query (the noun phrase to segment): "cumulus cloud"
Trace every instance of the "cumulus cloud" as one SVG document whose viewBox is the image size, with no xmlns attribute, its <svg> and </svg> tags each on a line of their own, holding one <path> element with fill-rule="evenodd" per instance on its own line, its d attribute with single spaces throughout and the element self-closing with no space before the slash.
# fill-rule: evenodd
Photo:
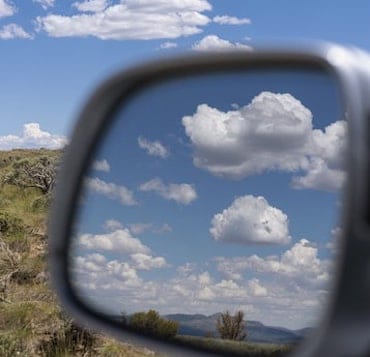
<svg viewBox="0 0 370 357">
<path fill-rule="evenodd" d="M 11 16 L 16 13 L 17 9 L 15 7 L 10 1 L 6 0 L 0 0 L 0 18 L 4 17 L 8 17 Z"/>
<path fill-rule="evenodd" d="M 98 160 L 94 161 L 93 166 L 93 170 L 105 172 L 109 172 L 110 170 L 110 166 L 107 160 L 105 159 L 101 159 L 103 160 Z"/>
<path fill-rule="evenodd" d="M 240 50 L 245 50 L 249 51 L 252 50 L 252 47 L 237 42 L 233 43 L 227 40 L 221 38 L 216 35 L 208 35 L 199 41 L 195 43 L 192 47 L 193 50 L 202 52 L 205 51 L 216 51 L 223 52 L 221 51 Z"/>
<path fill-rule="evenodd" d="M 306 239 L 302 239 L 290 248 L 279 256 L 275 256 L 261 257 L 257 255 L 246 257 L 223 258 L 221 257 L 215 259 L 218 263 L 218 268 L 220 272 L 224 273 L 227 278 L 238 280 L 242 279 L 244 271 L 252 271 L 256 273 L 273 274 L 291 279 L 293 278 L 303 285 L 309 283 L 319 285 L 326 284 L 329 280 L 329 262 L 324 260 L 320 260 L 318 256 L 318 250 L 316 246 Z"/>
<path fill-rule="evenodd" d="M 116 260 L 109 260 L 104 256 L 98 253 L 95 253 L 84 256 L 77 256 L 73 261 L 74 284 L 80 289 L 80 293 L 88 291 L 93 293 L 95 297 L 98 292 L 110 291 L 119 289 L 138 288 L 142 282 L 134 268 L 130 266 L 128 262 L 124 262 Z M 97 302 L 92 299 L 95 306 Z M 107 303 L 105 299 L 103 303 Z"/>
<path fill-rule="evenodd" d="M 169 155 L 169 151 L 163 145 L 160 141 L 152 141 L 148 140 L 143 137 L 140 136 L 138 139 L 138 143 L 139 147 L 145 150 L 149 155 L 158 157 L 163 158 L 163 159 L 168 157 Z"/>
<path fill-rule="evenodd" d="M 99 251 L 109 251 L 124 254 L 134 254 L 139 253 L 146 254 L 150 254 L 150 250 L 146 245 L 142 244 L 140 240 L 132 236 L 129 230 L 125 228 L 121 228 L 114 231 L 102 234 L 92 234 L 88 233 L 82 234 L 77 238 L 77 245 L 78 245 L 87 249 Z"/>
<path fill-rule="evenodd" d="M 223 16 L 215 16 L 212 21 L 221 25 L 238 25 L 251 24 L 251 20 L 248 18 L 239 18 L 231 16 L 225 15 L 221 15 Z"/>
<path fill-rule="evenodd" d="M 98 178 L 86 178 L 86 184 L 87 188 L 91 190 L 108 198 L 117 200 L 123 205 L 131 206 L 137 204 L 136 200 L 134 199 L 133 192 L 124 186 L 106 182 Z"/>
<path fill-rule="evenodd" d="M 75 2 L 73 6 L 82 12 L 69 16 L 52 14 L 42 17 L 37 17 L 38 27 L 52 37 L 81 37 L 92 36 L 104 40 L 128 40 L 171 39 L 196 34 L 202 32 L 202 27 L 208 24 L 211 20 L 203 13 L 212 8 L 207 0 L 160 1 L 152 0 L 122 0 L 117 4 L 107 5 L 106 1 L 91 0 L 89 1 Z"/>
<path fill-rule="evenodd" d="M 25 149 L 40 148 L 57 149 L 61 148 L 67 144 L 67 140 L 65 136 L 57 135 L 41 130 L 40 125 L 36 123 L 30 123 L 23 125 L 23 131 L 19 136 L 13 135 L 0 136 L 0 150 L 10 150 L 18 148 L 27 148 Z"/>
<path fill-rule="evenodd" d="M 167 267 L 168 265 L 166 261 L 163 257 L 154 257 L 150 255 L 141 253 L 137 253 L 130 256 L 133 262 L 133 267 L 138 270 L 149 270 L 163 268 Z"/>
<path fill-rule="evenodd" d="M 277 170 L 303 174 L 294 176 L 291 184 L 296 188 L 313 188 L 327 190 L 335 190 L 342 184 L 345 178 L 343 171 L 342 164 L 346 143 L 347 124 L 343 121 L 338 121 L 321 130 L 312 128 L 312 112 L 298 100 L 288 93 L 283 94 L 268 92 L 261 92 L 249 104 L 227 112 L 220 111 L 205 104 L 198 105 L 196 112 L 192 115 L 182 117 L 182 123 L 193 147 L 193 161 L 195 166 L 205 169 L 215 175 L 236 179 L 241 179 L 251 175 L 273 170 Z"/>
<path fill-rule="evenodd" d="M 45 10 L 49 8 L 54 6 L 55 2 L 55 0 L 33 0 L 33 2 L 40 4 L 43 9 Z"/>
<path fill-rule="evenodd" d="M 103 302 L 102 310 L 116 314 L 125 309 L 129 313 L 142 310 L 151 306 L 163 314 L 172 313 L 192 313 L 213 314 L 227 309 L 244 310 L 249 319 L 257 320 L 267 324 L 298 328 L 313 326 L 314 316 L 319 313 L 318 308 L 323 305 L 327 296 L 328 267 L 327 262 L 319 259 L 316 246 L 307 240 L 302 239 L 280 255 L 263 257 L 255 255 L 242 257 L 218 257 L 213 260 L 195 263 L 187 263 L 171 270 L 174 275 L 156 279 L 153 274 L 147 281 L 140 274 L 148 270 L 166 268 L 168 264 L 163 257 L 155 257 L 150 253 L 132 253 L 125 261 L 111 260 L 98 253 L 91 254 L 77 258 L 81 276 L 77 274 L 78 286 L 85 295 L 89 296 L 95 306 Z M 122 300 L 122 295 L 130 299 L 130 312 Z M 216 274 L 213 265 L 222 274 Z"/>
<path fill-rule="evenodd" d="M 211 224 L 210 233 L 215 240 L 227 242 L 246 244 L 253 243 L 276 244 L 285 244 L 290 242 L 291 238 L 289 234 L 288 223 L 289 223 L 287 215 L 283 213 L 280 209 L 270 206 L 266 199 L 261 196 L 257 197 L 250 195 L 240 197 L 236 198 L 230 206 L 214 216 Z"/>
<path fill-rule="evenodd" d="M 151 180 L 140 185 L 139 190 L 146 192 L 154 191 L 162 197 L 167 200 L 173 200 L 177 202 L 182 204 L 187 205 L 197 199 L 197 194 L 193 186 L 189 184 L 185 183 L 176 184 L 174 183 L 164 184 L 160 178 L 155 178 Z"/>
<path fill-rule="evenodd" d="M 296 188 L 315 188 L 330 191 L 336 190 L 342 187 L 346 177 L 343 167 L 343 159 L 345 156 L 347 128 L 346 121 L 338 121 L 329 125 L 323 130 L 316 129 L 312 131 L 312 135 L 313 145 L 312 150 L 313 152 L 307 165 L 303 168 L 307 173 L 303 176 L 293 178 L 292 185 Z"/>
</svg>

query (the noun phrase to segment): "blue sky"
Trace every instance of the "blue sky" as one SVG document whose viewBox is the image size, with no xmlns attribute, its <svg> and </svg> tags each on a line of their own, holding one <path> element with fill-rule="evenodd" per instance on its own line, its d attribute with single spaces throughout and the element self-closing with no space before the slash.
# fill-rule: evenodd
<svg viewBox="0 0 370 357">
<path fill-rule="evenodd" d="M 178 80 L 155 87 L 137 95 L 133 101 L 119 112 L 107 137 L 101 144 L 87 178 L 77 231 L 76 251 L 72 255 L 76 261 L 76 283 L 81 294 L 89 296 L 94 305 L 101 305 L 110 314 L 154 308 L 162 313 L 199 313 L 210 314 L 229 309 L 243 309 L 250 319 L 274 325 L 296 328 L 312 326 L 316 315 L 324 303 L 330 281 L 330 261 L 333 256 L 333 241 L 338 230 L 337 214 L 344 174 L 341 168 L 346 127 L 333 81 L 327 74 L 301 71 L 273 71 L 234 73 Z"/>
<path fill-rule="evenodd" d="M 197 27 L 200 32 L 193 35 L 170 38 L 172 34 L 164 32 L 162 37 L 149 40 L 102 40 L 88 34 L 84 37 L 72 34 L 68 37 L 55 37 L 35 24 L 37 17 L 42 19 L 51 14 L 69 16 L 73 14 L 81 14 L 71 1 L 44 1 L 45 11 L 41 6 L 42 1 L 1 0 L 0 5 L 0 33 L 4 32 L 4 26 L 15 24 L 20 27 L 32 38 L 26 39 L 18 38 L 0 39 L 1 67 L 0 88 L 1 96 L 0 115 L 1 119 L 0 136 L 11 134 L 20 135 L 24 124 L 30 122 L 40 123 L 42 129 L 55 134 L 64 135 L 69 133 L 74 119 L 86 97 L 100 80 L 117 69 L 152 58 L 190 50 L 194 43 L 209 35 L 215 35 L 233 43 L 237 42 L 251 46 L 261 42 L 301 41 L 301 39 L 321 39 L 359 46 L 366 49 L 370 48 L 367 23 L 370 4 L 366 1 L 317 1 L 303 2 L 281 1 L 277 2 L 265 1 L 203 1 L 212 9 L 199 12 L 211 20 L 216 16 L 226 15 L 243 19 L 250 19 L 250 23 L 239 25 L 221 25 L 210 21 L 207 25 Z M 179 47 L 165 50 L 157 49 L 165 42 L 174 42 Z M 112 5 L 120 1 L 109 1 Z M 4 11 L 10 7 L 13 11 Z M 46 7 L 47 3 L 55 5 Z"/>
<path fill-rule="evenodd" d="M 312 276 L 300 276 L 296 271 L 312 265 L 317 276 L 327 281 L 328 261 L 332 248 L 328 241 L 339 231 L 334 218 L 339 205 L 338 191 L 343 180 L 343 173 L 338 167 L 344 125 L 338 122 L 338 108 L 331 106 L 313 91 L 290 75 L 291 81 L 280 89 L 270 78 L 268 86 L 256 86 L 247 98 L 240 96 L 241 90 L 231 78 L 221 80 L 234 84 L 230 97 L 221 98 L 217 91 L 208 97 L 192 89 L 193 97 L 183 102 L 181 110 L 169 105 L 168 120 L 175 117 L 178 129 L 165 125 L 165 136 L 161 127 L 150 126 L 145 130 L 124 126 L 131 141 L 128 145 L 124 170 L 131 164 L 127 179 L 123 181 L 118 158 L 111 147 L 103 148 L 96 160 L 98 171 L 92 171 L 88 184 L 93 193 L 86 199 L 91 205 L 80 233 L 100 235 L 116 233 L 134 245 L 129 259 L 123 262 L 113 255 L 102 256 L 101 251 L 95 249 L 81 256 L 92 260 L 79 262 L 96 267 L 107 262 L 127 280 L 133 298 L 139 282 L 151 280 L 159 270 L 178 288 L 177 294 L 198 291 L 204 301 L 229 289 L 242 299 L 246 298 L 237 285 L 242 281 L 246 289 L 256 294 L 245 307 L 248 315 L 267 323 L 301 327 L 313 323 L 304 318 L 327 292 Z M 318 39 L 353 45 L 369 50 L 368 21 L 370 3 L 366 1 L 322 1 L 299 2 L 195 0 L 174 1 L 94 0 L 85 1 L 37 0 L 30 1 L 0 0 L 0 150 L 18 147 L 59 147 L 65 145 L 77 114 L 88 95 L 101 80 L 115 71 L 150 59 L 188 52 L 236 48 L 249 51 L 260 44 L 292 43 L 298 46 L 308 40 Z M 230 111 L 245 117 L 237 111 L 257 97 L 271 103 L 293 103 L 297 100 L 312 113 L 315 135 L 308 130 L 305 137 L 315 136 L 315 145 L 284 160 L 279 159 L 269 162 L 259 159 L 261 176 L 249 157 L 243 155 L 237 164 L 221 161 L 220 152 L 230 150 L 219 142 L 220 151 L 212 151 L 196 120 L 205 113 L 197 110 L 197 104 L 206 104 L 205 110 L 216 109 L 217 118 Z M 239 206 L 255 203 L 255 207 L 280 210 L 278 245 L 274 247 L 257 245 L 239 255 L 240 244 L 230 244 L 223 255 L 221 241 L 228 236 L 214 217 L 229 219 Z M 184 263 L 179 246 L 194 251 L 193 245 L 184 243 L 184 232 L 197 237 L 197 228 L 204 240 L 196 255 Z M 286 302 L 305 301 L 305 309 L 290 311 L 296 315 L 282 323 L 278 314 L 288 317 Z M 259 296 L 274 308 L 275 315 L 252 302 Z M 282 273 L 274 287 L 267 276 L 277 267 Z M 182 217 L 196 218 L 199 222 L 196 226 L 184 225 Z M 154 104 L 155 96 L 151 93 L 136 100 Z M 145 286 L 149 297 L 158 289 L 154 282 Z M 226 306 L 215 303 L 212 309 L 203 308 L 203 313 L 211 313 Z M 163 93 L 171 93 L 167 87 L 158 92 L 156 100 L 163 101 Z M 260 267 L 261 273 L 254 276 L 250 271 L 251 265 Z M 197 266 L 202 261 L 213 261 L 213 267 Z M 211 242 L 213 248 L 204 257 L 205 245 Z M 316 78 L 310 85 L 315 86 L 328 80 Z M 296 108 L 307 120 L 307 112 L 297 104 Z M 188 125 L 180 124 L 183 116 L 189 116 Z M 295 169 L 287 168 L 285 162 L 295 162 Z M 323 212 L 322 219 L 312 219 L 312 215 Z M 204 306 L 197 300 L 199 304 L 190 308 L 201 310 Z M 142 107 L 132 104 L 131 114 Z M 278 169 L 267 175 L 266 170 L 272 166 Z M 277 93 L 289 93 L 292 97 L 279 97 Z M 290 223 L 286 232 L 285 215 Z M 102 214 L 101 205 L 106 208 L 107 215 Z M 266 200 L 256 203 L 259 195 Z M 324 129 L 337 122 L 328 132 Z M 198 86 L 211 87 L 210 82 Z M 289 292 L 285 300 L 283 288 Z M 296 196 L 296 203 L 288 203 Z M 251 257 L 256 253 L 260 260 Z M 179 297 L 173 292 L 174 301 Z"/>
</svg>

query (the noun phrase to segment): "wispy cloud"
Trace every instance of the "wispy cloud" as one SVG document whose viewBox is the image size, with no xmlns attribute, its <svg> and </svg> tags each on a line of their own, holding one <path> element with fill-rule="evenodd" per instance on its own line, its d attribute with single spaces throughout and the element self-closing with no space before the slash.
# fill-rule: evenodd
<svg viewBox="0 0 370 357">
<path fill-rule="evenodd" d="M 72 6 L 83 12 L 100 12 L 104 10 L 108 7 L 110 1 L 106 0 L 85 0 L 87 1 L 77 2 L 73 2 Z"/>
<path fill-rule="evenodd" d="M 166 42 L 162 43 L 159 47 L 161 49 L 169 49 L 178 47 L 178 44 L 174 42 Z"/>
<path fill-rule="evenodd" d="M 215 16 L 212 21 L 221 25 L 240 25 L 251 24 L 251 20 L 248 18 L 239 18 L 231 16 L 225 15 L 221 15 L 223 16 Z"/>
<path fill-rule="evenodd" d="M 53 7 L 55 3 L 55 0 L 33 0 L 34 3 L 38 3 L 44 10 L 48 10 L 46 9 Z"/>
<path fill-rule="evenodd" d="M 139 190 L 147 192 L 151 191 L 155 192 L 165 199 L 168 200 L 173 200 L 177 202 L 182 204 L 187 205 L 197 199 L 197 194 L 193 186 L 189 184 L 185 183 L 175 184 L 176 183 L 164 184 L 160 178 L 155 178 L 139 186 Z"/>
<path fill-rule="evenodd" d="M 0 30 L 0 39 L 4 40 L 17 39 L 15 38 L 24 39 L 32 39 L 33 37 L 32 35 L 27 32 L 20 26 L 14 23 L 9 23 L 11 24 L 4 25 Z"/>
<path fill-rule="evenodd" d="M 139 147 L 145 150 L 148 154 L 152 156 L 156 156 L 164 159 L 168 157 L 169 156 L 169 152 L 167 148 L 165 148 L 163 144 L 159 141 L 151 141 L 141 136 L 138 139 L 138 143 Z"/>
<path fill-rule="evenodd" d="M 129 189 L 122 185 L 118 185 L 114 183 L 109 183 L 102 180 L 98 178 L 86 178 L 86 182 L 87 188 L 110 199 L 118 200 L 122 205 L 128 205 L 126 206 L 136 205 L 137 203 L 134 198 L 133 193 Z"/>
</svg>

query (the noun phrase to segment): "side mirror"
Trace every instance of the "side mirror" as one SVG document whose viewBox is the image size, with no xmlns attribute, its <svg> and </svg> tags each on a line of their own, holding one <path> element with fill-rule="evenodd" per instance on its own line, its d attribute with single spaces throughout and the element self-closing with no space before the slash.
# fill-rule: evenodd
<svg viewBox="0 0 370 357">
<path fill-rule="evenodd" d="M 96 91 L 83 111 L 67 149 L 59 179 L 50 227 L 51 242 L 50 265 L 55 287 L 64 306 L 82 323 L 113 334 L 119 339 L 145 345 L 156 350 L 185 354 L 212 353 L 231 355 L 265 355 L 289 352 L 298 345 L 305 356 L 328 350 L 330 355 L 352 351 L 349 332 L 339 344 L 335 337 L 340 324 L 370 311 L 364 284 L 357 277 L 369 260 L 368 242 L 365 248 L 361 230 L 368 222 L 365 176 L 367 157 L 364 108 L 359 105 L 362 94 L 356 67 L 350 65 L 351 59 L 360 55 L 333 45 L 307 51 L 256 51 L 248 53 L 210 55 L 169 60 L 144 66 L 116 75 Z M 307 335 L 310 342 L 299 344 Z"/>
</svg>

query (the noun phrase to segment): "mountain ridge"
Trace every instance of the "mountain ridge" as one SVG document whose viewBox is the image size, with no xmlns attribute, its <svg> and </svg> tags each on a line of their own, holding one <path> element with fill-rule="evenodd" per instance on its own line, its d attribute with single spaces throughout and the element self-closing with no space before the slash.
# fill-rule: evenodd
<svg viewBox="0 0 370 357">
<path fill-rule="evenodd" d="M 283 327 L 266 325 L 259 321 L 251 320 L 245 320 L 245 331 L 247 335 L 247 340 L 250 342 L 287 344 L 294 344 L 300 341 L 312 332 L 313 328 L 309 327 L 294 330 Z M 179 323 L 179 334 L 195 336 L 216 336 L 218 335 L 216 327 L 217 319 L 221 313 L 212 314 L 208 316 L 203 314 L 191 314 L 176 313 L 162 316 L 168 319 L 175 321 Z"/>
</svg>

